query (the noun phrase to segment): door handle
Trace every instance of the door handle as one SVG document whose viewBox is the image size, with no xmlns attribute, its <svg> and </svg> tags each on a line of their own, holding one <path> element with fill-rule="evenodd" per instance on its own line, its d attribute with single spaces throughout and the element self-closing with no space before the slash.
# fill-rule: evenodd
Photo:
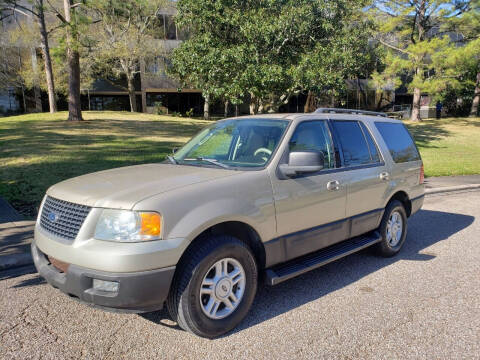
<svg viewBox="0 0 480 360">
<path fill-rule="evenodd" d="M 340 184 L 339 182 L 335 180 L 336 181 L 331 181 L 327 183 L 327 189 L 332 191 L 336 191 L 340 189 Z"/>
<path fill-rule="evenodd" d="M 390 179 L 390 176 L 388 172 L 382 172 L 383 173 L 380 173 L 379 177 L 381 178 L 379 179 L 386 181 Z"/>
</svg>

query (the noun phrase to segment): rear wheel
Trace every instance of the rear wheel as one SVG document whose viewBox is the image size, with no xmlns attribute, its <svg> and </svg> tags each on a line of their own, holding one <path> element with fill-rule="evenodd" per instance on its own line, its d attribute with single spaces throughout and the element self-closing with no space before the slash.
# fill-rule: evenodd
<svg viewBox="0 0 480 360">
<path fill-rule="evenodd" d="M 376 245 L 376 252 L 380 255 L 386 257 L 390 257 L 395 255 L 399 252 L 405 241 L 407 232 L 407 215 L 403 204 L 399 200 L 394 200 L 389 203 L 385 210 L 379 230 L 383 240 Z"/>
<path fill-rule="evenodd" d="M 236 238 L 229 236 L 217 236 L 202 241 L 190 249 L 179 266 L 178 272 L 175 277 L 167 302 L 167 306 L 171 316 L 183 329 L 203 337 L 212 338 L 222 335 L 237 326 L 248 312 L 254 299 L 257 286 L 257 266 L 253 255 L 248 246 Z"/>
</svg>

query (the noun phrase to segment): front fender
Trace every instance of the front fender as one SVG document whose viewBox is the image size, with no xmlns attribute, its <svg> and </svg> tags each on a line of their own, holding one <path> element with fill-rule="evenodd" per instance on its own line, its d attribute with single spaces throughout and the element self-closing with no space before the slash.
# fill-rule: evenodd
<svg viewBox="0 0 480 360">
<path fill-rule="evenodd" d="M 246 171 L 236 175 L 182 188 L 177 191 L 171 191 L 143 201 L 135 206 L 135 210 L 155 210 L 161 213 L 163 218 L 163 235 L 165 239 L 184 238 L 191 241 L 211 226 L 228 221 L 238 221 L 249 225 L 255 230 L 263 241 L 267 241 L 275 237 L 276 231 L 275 209 L 271 184 L 267 171 Z"/>
<path fill-rule="evenodd" d="M 269 226 L 269 219 L 271 215 L 267 209 L 262 209 L 240 201 L 237 199 L 231 198 L 212 201 L 192 209 L 182 217 L 172 229 L 169 235 L 170 238 L 184 237 L 191 241 L 207 229 L 215 225 L 225 222 L 232 221 L 236 221 L 244 223 L 250 226 L 257 231 L 263 240 L 265 237 L 270 238 L 271 226 Z"/>
</svg>

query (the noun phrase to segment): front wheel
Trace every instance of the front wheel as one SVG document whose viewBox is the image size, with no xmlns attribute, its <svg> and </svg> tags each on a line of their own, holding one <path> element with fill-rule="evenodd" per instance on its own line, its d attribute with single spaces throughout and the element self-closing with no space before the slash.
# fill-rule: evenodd
<svg viewBox="0 0 480 360">
<path fill-rule="evenodd" d="M 247 245 L 232 236 L 216 236 L 204 240 L 193 246 L 188 252 L 179 266 L 178 272 L 175 277 L 167 302 L 167 307 L 171 316 L 178 324 L 183 329 L 203 337 L 212 338 L 222 335 L 237 326 L 247 314 L 255 297 L 257 286 L 257 268 L 254 256 Z"/>
<path fill-rule="evenodd" d="M 376 244 L 376 252 L 381 256 L 386 257 L 390 257 L 395 255 L 399 252 L 405 241 L 407 232 L 407 217 L 404 205 L 399 201 L 395 200 L 390 202 L 386 208 L 379 229 L 380 233 L 382 237 L 382 241 Z"/>
</svg>

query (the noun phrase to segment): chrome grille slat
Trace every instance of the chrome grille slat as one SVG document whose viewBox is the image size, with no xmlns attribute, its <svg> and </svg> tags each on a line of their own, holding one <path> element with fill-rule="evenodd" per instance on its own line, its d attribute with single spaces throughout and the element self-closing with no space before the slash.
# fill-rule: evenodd
<svg viewBox="0 0 480 360">
<path fill-rule="evenodd" d="M 40 226 L 46 231 L 61 238 L 73 241 L 76 237 L 85 219 L 92 208 L 87 206 L 73 203 L 47 196 L 42 211 L 40 218 Z M 58 217 L 55 221 L 51 221 L 48 216 L 51 212 L 55 213 Z"/>
</svg>

